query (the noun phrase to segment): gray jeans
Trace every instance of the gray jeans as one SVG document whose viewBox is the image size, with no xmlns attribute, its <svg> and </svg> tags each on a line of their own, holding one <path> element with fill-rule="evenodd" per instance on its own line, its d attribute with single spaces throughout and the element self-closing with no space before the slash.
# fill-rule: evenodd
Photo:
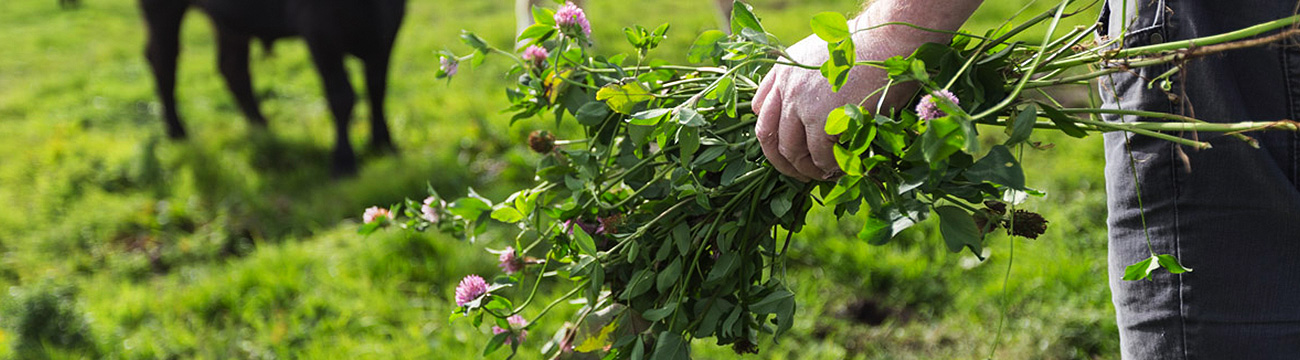
<svg viewBox="0 0 1300 360">
<path fill-rule="evenodd" d="M 1147 137 L 1113 132 L 1105 135 L 1108 206 L 1110 286 L 1117 314 L 1124 359 L 1300 359 L 1300 187 L 1296 187 L 1300 169 L 1300 138 L 1289 132 L 1253 132 L 1245 134 L 1259 140 L 1259 150 L 1229 135 L 1185 133 L 1181 136 L 1211 143 L 1212 149 L 1198 150 Z M 1147 84 L 1172 66 L 1152 67 L 1101 79 L 1100 88 L 1106 107 L 1157 111 L 1187 115 L 1213 122 L 1264 121 L 1296 118 L 1300 107 L 1300 48 L 1275 46 L 1246 49 L 1189 61 L 1175 76 L 1171 92 Z M 1291 15 L 1296 2 L 1263 0 L 1130 0 L 1127 47 L 1218 34 Z M 1154 252 L 1174 255 L 1195 271 L 1174 276 L 1161 269 L 1150 281 L 1123 281 L 1124 267 L 1149 256 L 1140 208 L 1145 208 L 1146 229 Z M 1103 34 L 1120 35 L 1121 0 L 1109 0 Z M 1160 121 L 1130 116 L 1107 116 L 1106 121 Z"/>
</svg>

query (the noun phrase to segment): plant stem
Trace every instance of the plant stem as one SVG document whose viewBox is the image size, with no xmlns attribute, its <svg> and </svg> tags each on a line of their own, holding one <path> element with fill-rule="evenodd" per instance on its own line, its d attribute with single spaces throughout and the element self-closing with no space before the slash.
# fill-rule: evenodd
<svg viewBox="0 0 1300 360">
<path fill-rule="evenodd" d="M 538 289 L 539 289 L 541 280 L 545 277 L 546 267 L 549 265 L 550 261 L 543 261 L 540 269 L 537 274 L 537 278 L 528 296 L 525 301 L 515 308 L 510 315 L 514 315 L 519 313 L 530 304 L 534 299 Z"/>
<path fill-rule="evenodd" d="M 1208 149 L 1212 147 L 1209 143 L 1198 141 L 1188 139 L 1163 133 L 1137 126 L 1132 126 L 1127 123 L 1113 123 L 1080 118 L 1072 119 L 1077 122 L 1089 125 L 1102 129 L 1110 128 L 1114 131 L 1125 131 L 1157 138 L 1179 144 L 1193 147 L 1197 149 Z"/>
<path fill-rule="evenodd" d="M 1044 47 L 1039 49 L 1028 69 L 1008 95 L 1002 101 L 980 113 L 972 116 L 972 120 L 986 117 L 999 112 L 1018 98 L 1020 93 L 1032 76 L 1037 70 L 1047 48 Z M 1063 1 L 1056 9 L 1055 15 L 1046 32 L 1044 43 L 1049 43 L 1069 1 Z"/>
<path fill-rule="evenodd" d="M 567 300 L 567 299 L 586 287 L 586 286 L 590 281 L 589 279 L 581 282 L 579 286 L 575 286 L 572 290 L 560 297 L 554 300 L 541 310 L 534 318 L 535 319 L 541 318 L 548 312 L 556 305 L 563 301 Z"/>
<path fill-rule="evenodd" d="M 1169 42 L 1139 47 L 1115 50 L 1072 57 L 1054 63 L 1050 63 L 1044 66 L 1039 70 L 1048 70 L 1071 67 L 1100 61 L 1106 59 L 1117 59 L 1128 58 L 1171 51 L 1182 51 L 1186 49 L 1194 49 L 1205 46 L 1229 42 L 1250 37 L 1295 24 L 1300 20 L 1300 15 L 1294 15 L 1288 17 L 1255 25 L 1234 31 L 1215 35 L 1186 40 Z"/>
</svg>

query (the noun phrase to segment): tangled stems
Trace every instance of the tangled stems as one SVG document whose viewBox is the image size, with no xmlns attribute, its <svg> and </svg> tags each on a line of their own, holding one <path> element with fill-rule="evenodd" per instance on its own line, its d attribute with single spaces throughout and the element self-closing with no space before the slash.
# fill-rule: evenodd
<svg viewBox="0 0 1300 360">
<path fill-rule="evenodd" d="M 559 121 L 576 121 L 583 133 L 567 141 L 539 136 L 536 185 L 517 191 L 499 204 L 474 194 L 439 208 L 432 222 L 414 218 L 402 226 L 411 229 L 434 229 L 473 239 L 490 220 L 511 225 L 519 231 L 513 240 L 522 257 L 546 248 L 538 270 L 515 272 L 492 280 L 498 286 L 521 284 L 534 275 L 524 301 L 515 307 L 498 294 L 489 294 L 492 304 L 464 307 L 462 312 L 501 317 L 522 313 L 535 302 L 544 277 L 569 278 L 571 289 L 542 309 L 537 318 L 585 289 L 587 302 L 575 325 L 602 329 L 585 340 L 618 360 L 647 352 L 673 352 L 657 356 L 687 356 L 680 345 L 694 338 L 709 338 L 748 352 L 762 331 L 780 335 L 793 323 L 794 301 L 777 268 L 814 203 L 833 209 L 835 216 L 863 218 L 858 237 L 869 244 L 885 244 L 904 230 L 935 215 L 947 250 L 982 254 L 985 233 L 993 227 L 1016 227 L 1015 214 L 990 211 L 1013 191 L 1032 194 L 1013 148 L 1023 148 L 1037 129 L 1084 137 L 1090 132 L 1123 131 L 1205 149 L 1209 144 L 1172 135 L 1181 131 L 1220 132 L 1246 139 L 1244 131 L 1283 129 L 1296 131 L 1298 123 L 1287 121 L 1214 124 L 1179 115 L 1129 110 L 1066 107 L 1040 89 L 1085 81 L 1138 66 L 1175 62 L 1190 56 L 1265 43 L 1260 39 L 1218 37 L 1219 45 L 1116 51 L 1080 45 L 1093 28 L 1075 28 L 1057 37 L 1059 20 L 1070 14 L 1065 3 L 997 37 L 956 34 L 950 44 L 925 44 L 913 54 L 879 61 L 848 61 L 846 54 L 830 54 L 845 64 L 800 64 L 775 43 L 746 6 L 738 3 L 732 37 L 716 31 L 703 33 L 688 51 L 695 65 L 669 64 L 648 57 L 669 27 L 624 29 L 636 52 L 606 58 L 589 56 L 580 39 L 561 37 L 544 21 L 554 13 L 536 9 L 539 21 L 518 40 L 533 51 L 526 62 L 469 34 L 462 36 L 476 53 L 455 59 L 480 61 L 486 55 L 509 55 L 521 80 L 506 92 L 516 119 L 554 114 Z M 887 85 L 870 93 L 883 99 L 893 86 L 914 82 L 920 90 L 906 106 L 890 109 L 882 102 L 869 112 L 864 101 L 837 109 L 826 120 L 826 132 L 839 136 L 834 158 L 846 175 L 835 181 L 806 184 L 781 175 L 766 163 L 752 130 L 757 119 L 749 110 L 760 79 L 776 64 L 821 70 L 835 89 L 844 85 L 843 71 L 859 65 L 883 69 L 889 74 Z M 853 51 L 850 30 L 835 28 L 820 15 L 818 34 L 840 34 L 827 41 L 833 51 Z M 1006 42 L 1015 34 L 1047 21 L 1049 29 L 1040 46 Z M 593 312 L 616 304 L 627 309 L 606 323 L 583 324 Z M 1138 116 L 1162 122 L 1106 123 L 1088 117 L 1099 114 Z M 1005 128 L 1006 140 L 986 150 L 991 138 L 978 131 Z M 923 118 L 912 110 L 928 98 Z M 1079 76 L 1076 67 L 1102 66 Z M 1046 95 L 1046 101 L 1025 95 L 1027 91 Z M 571 329 L 562 339 L 582 337 Z M 785 242 L 776 239 L 785 228 Z"/>
<path fill-rule="evenodd" d="M 1087 52 L 1052 63 L 1046 65 L 1040 70 L 1050 70 L 1076 67 L 1087 64 L 1112 62 L 1116 59 L 1127 59 L 1168 52 L 1183 52 L 1190 51 L 1194 52 L 1201 47 L 1235 41 L 1257 36 L 1278 29 L 1294 25 L 1300 20 L 1300 15 L 1294 15 L 1288 17 L 1255 25 L 1234 31 L 1198 38 L 1137 47 L 1098 52 Z M 1252 44 L 1248 46 L 1257 46 L 1261 44 Z M 1226 51 L 1224 50 L 1209 51 L 1211 52 Z"/>
</svg>

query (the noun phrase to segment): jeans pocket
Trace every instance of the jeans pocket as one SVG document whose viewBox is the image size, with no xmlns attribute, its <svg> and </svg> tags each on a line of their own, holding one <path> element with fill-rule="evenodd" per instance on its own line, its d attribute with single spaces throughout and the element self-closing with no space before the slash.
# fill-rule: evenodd
<svg viewBox="0 0 1300 360">
<path fill-rule="evenodd" d="M 1166 0 L 1106 0 L 1099 15 L 1097 34 L 1100 43 L 1110 42 L 1108 49 L 1119 48 L 1120 41 L 1110 41 L 1115 37 L 1123 37 L 1123 47 L 1134 47 L 1163 43 L 1169 35 L 1165 28 L 1167 21 L 1167 11 Z"/>
</svg>

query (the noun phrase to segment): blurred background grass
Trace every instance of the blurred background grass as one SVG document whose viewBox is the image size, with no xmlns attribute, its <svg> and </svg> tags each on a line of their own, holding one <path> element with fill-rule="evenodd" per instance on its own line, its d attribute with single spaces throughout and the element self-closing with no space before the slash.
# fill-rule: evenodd
<svg viewBox="0 0 1300 360">
<path fill-rule="evenodd" d="M 440 235 L 383 231 L 365 238 L 354 234 L 362 208 L 421 196 L 426 183 L 453 197 L 471 186 L 496 199 L 531 179 L 534 157 L 521 144 L 530 130 L 554 126 L 552 120 L 536 119 L 509 126 L 504 114 L 505 61 L 491 61 L 446 83 L 433 79 L 437 49 L 464 51 L 456 37 L 461 29 L 471 29 L 496 45 L 510 44 L 513 28 L 512 1 L 413 0 L 394 55 L 387 110 L 401 155 L 365 158 L 359 177 L 329 181 L 327 166 L 333 135 L 317 77 L 301 41 L 277 41 L 272 55 L 253 47 L 253 80 L 272 128 L 269 134 L 251 132 L 216 71 L 211 26 L 205 16 L 191 11 L 184 28 L 178 91 L 180 110 L 192 134 L 188 142 L 162 140 L 159 107 L 143 52 L 143 25 L 133 1 L 84 0 L 79 10 L 61 10 L 54 0 L 0 1 L 0 177 L 0 286 L 7 289 L 0 314 L 0 355 L 7 358 L 246 359 L 299 358 L 477 358 L 491 331 L 448 320 L 454 283 L 468 273 L 494 274 L 494 258 L 482 249 L 504 246 L 492 237 L 473 245 Z M 765 339 L 756 358 L 896 359 L 983 358 L 991 354 L 1004 305 L 1008 315 L 994 357 L 1012 359 L 1117 358 L 1117 335 L 1105 277 L 1105 209 L 1100 138 L 1074 139 L 1045 136 L 1037 140 L 1058 144 L 1054 150 L 1027 152 L 1025 163 L 1029 184 L 1050 194 L 1027 205 L 1052 220 L 1048 233 L 1036 241 L 1014 240 L 1001 236 L 991 236 L 987 261 L 945 251 L 932 227 L 921 227 L 884 246 L 871 247 L 853 238 L 860 219 L 837 219 L 817 208 L 792 250 L 788 278 L 798 295 L 798 323 L 778 344 Z M 680 63 L 695 34 L 717 26 L 710 1 L 589 1 L 588 5 L 600 53 L 624 52 L 622 26 L 673 23 L 669 38 L 653 56 Z M 820 11 L 855 12 L 857 0 L 754 0 L 753 4 L 769 29 L 788 45 L 808 34 L 808 18 Z M 1016 2 L 987 2 L 967 27 L 978 33 L 999 25 L 1024 5 Z M 525 347 L 536 350 L 570 314 L 560 311 L 542 320 Z M 696 358 L 732 358 L 732 351 L 703 340 L 693 344 Z M 367 112 L 361 103 L 352 133 L 357 146 L 368 139 Z M 1071 19 L 1071 25 L 1092 22 L 1096 9 Z M 1055 4 L 1038 3 L 1022 19 Z M 522 359 L 541 357 L 527 350 Z"/>
</svg>

